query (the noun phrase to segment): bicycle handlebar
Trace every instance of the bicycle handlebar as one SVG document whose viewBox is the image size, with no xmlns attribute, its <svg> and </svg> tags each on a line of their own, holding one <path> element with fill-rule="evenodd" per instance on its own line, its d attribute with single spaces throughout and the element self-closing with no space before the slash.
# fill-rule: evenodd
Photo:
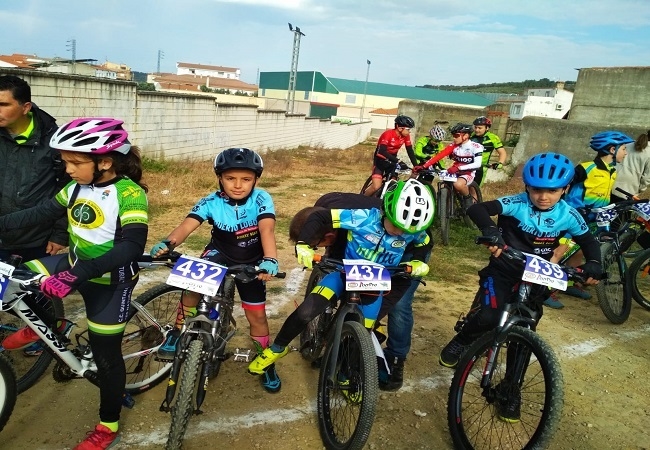
<svg viewBox="0 0 650 450">
<path fill-rule="evenodd" d="M 576 267 L 561 265 L 559 266 L 567 275 L 569 279 L 583 284 L 587 280 L 583 271 Z M 502 255 L 508 259 L 526 264 L 526 255 L 521 251 L 506 245 L 502 247 Z M 479 236 L 475 238 L 475 243 L 489 246 L 498 245 L 497 242 L 498 238 L 493 236 Z"/>
</svg>

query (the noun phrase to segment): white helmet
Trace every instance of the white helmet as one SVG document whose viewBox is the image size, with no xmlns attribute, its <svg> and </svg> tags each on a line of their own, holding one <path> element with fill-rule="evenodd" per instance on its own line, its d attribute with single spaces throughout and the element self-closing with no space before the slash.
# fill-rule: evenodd
<svg viewBox="0 0 650 450">
<path fill-rule="evenodd" d="M 124 154 L 129 152 L 131 145 L 128 139 L 128 132 L 122 128 L 123 121 L 111 118 L 78 118 L 58 128 L 50 141 L 50 146 L 55 149 L 75 152 L 97 154 L 105 154 L 114 151 Z"/>
<path fill-rule="evenodd" d="M 433 223 L 435 208 L 435 202 L 430 190 L 425 185 L 414 179 L 410 179 L 406 181 L 399 181 L 390 185 L 387 190 L 383 199 L 384 212 L 393 225 L 402 230 L 409 233 L 416 233 L 427 229 Z"/>
<path fill-rule="evenodd" d="M 431 137 L 439 141 L 441 141 L 445 139 L 446 135 L 446 131 L 439 125 L 436 125 L 430 129 L 429 133 Z"/>
</svg>

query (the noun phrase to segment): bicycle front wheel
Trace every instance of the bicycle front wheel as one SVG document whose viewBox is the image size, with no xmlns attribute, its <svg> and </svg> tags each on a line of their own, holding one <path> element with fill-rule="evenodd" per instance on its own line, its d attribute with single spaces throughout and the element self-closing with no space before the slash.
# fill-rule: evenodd
<svg viewBox="0 0 650 450">
<path fill-rule="evenodd" d="M 441 240 L 444 245 L 448 245 L 449 241 L 449 235 L 451 215 L 451 210 L 452 206 L 451 203 L 453 200 L 452 195 L 453 195 L 449 188 L 445 186 L 440 186 L 438 193 L 438 213 L 440 221 Z"/>
<path fill-rule="evenodd" d="M 370 176 L 364 183 L 360 191 L 360 194 L 364 194 L 367 188 L 371 186 L 372 182 L 372 176 Z"/>
<path fill-rule="evenodd" d="M 12 413 L 14 408 L 18 393 L 17 389 L 15 372 L 10 362 L 0 353 L 0 431 L 3 429 Z"/>
<path fill-rule="evenodd" d="M 188 355 L 184 362 L 179 385 L 179 391 L 175 402 L 171 409 L 171 424 L 167 442 L 165 448 L 167 450 L 180 450 L 190 417 L 195 409 L 195 396 L 197 389 L 197 381 L 201 366 L 201 354 L 203 346 L 203 342 L 197 339 L 191 342 L 188 348 Z"/>
<path fill-rule="evenodd" d="M 634 260 L 628 269 L 629 288 L 631 294 L 636 302 L 647 310 L 650 310 L 650 279 L 648 275 L 650 271 L 650 249 L 646 249 L 641 252 Z"/>
<path fill-rule="evenodd" d="M 377 360 L 369 332 L 358 322 L 347 321 L 343 324 L 335 372 L 332 380 L 328 378 L 327 374 L 332 356 L 332 345 L 327 346 L 320 370 L 317 402 L 319 429 L 324 444 L 327 449 L 342 450 L 362 449 L 367 441 L 374 421 L 378 396 L 378 383 Z"/>
<path fill-rule="evenodd" d="M 46 371 L 52 361 L 53 357 L 46 345 L 41 339 L 28 347 L 20 350 L 10 351 L 5 351 L 0 345 L 0 351 L 9 361 L 15 370 L 18 393 L 22 393 L 34 385 Z M 61 299 L 57 298 L 48 298 L 41 294 L 33 296 L 31 301 L 44 311 L 51 318 L 64 318 L 64 307 Z M 0 313 L 0 342 L 9 335 L 27 325 L 18 317 L 5 313 Z"/>
<path fill-rule="evenodd" d="M 601 244 L 601 254 L 603 271 L 607 277 L 596 286 L 596 291 L 600 307 L 607 319 L 614 324 L 620 324 L 626 321 L 630 315 L 631 307 L 631 296 L 625 272 L 626 270 L 624 259 L 613 242 L 606 242 Z"/>
<path fill-rule="evenodd" d="M 156 349 L 164 342 L 167 332 L 174 327 L 178 305 L 181 299 L 182 289 L 164 284 L 153 287 L 139 295 L 132 303 L 122 342 L 122 353 L 125 359 L 126 371 L 126 391 L 133 395 L 144 392 L 154 387 L 164 380 L 171 369 L 172 363 L 156 360 Z"/>
<path fill-rule="evenodd" d="M 554 434 L 560 421 L 564 398 L 563 379 L 558 359 L 548 344 L 539 335 L 528 329 L 513 325 L 502 342 L 496 343 L 494 332 L 486 333 L 470 346 L 457 365 L 449 392 L 448 407 L 448 425 L 456 449 L 522 449 L 545 448 Z M 486 374 L 488 360 L 496 349 L 496 356 L 491 370 Z M 489 380 L 485 386 L 481 385 L 485 374 Z"/>
</svg>

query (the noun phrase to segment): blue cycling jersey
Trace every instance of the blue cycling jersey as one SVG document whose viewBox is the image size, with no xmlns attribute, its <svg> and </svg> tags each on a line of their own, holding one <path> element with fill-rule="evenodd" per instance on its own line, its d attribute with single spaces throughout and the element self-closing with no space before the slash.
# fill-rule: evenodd
<svg viewBox="0 0 650 450">
<path fill-rule="evenodd" d="M 331 212 L 333 227 L 347 229 L 347 243 L 345 251 L 345 258 L 352 259 L 364 259 L 388 266 L 397 266 L 400 262 L 408 244 L 423 245 L 427 244 L 429 240 L 428 235 L 424 231 L 414 234 L 405 233 L 398 236 L 389 235 L 383 225 L 383 217 L 380 209 L 333 209 Z"/>
<path fill-rule="evenodd" d="M 191 217 L 202 223 L 206 220 L 213 226 L 210 245 L 232 262 L 244 264 L 256 262 L 264 256 L 258 228 L 259 221 L 266 218 L 275 218 L 274 204 L 270 196 L 266 191 L 259 189 L 254 189 L 249 197 L 242 204 L 228 198 L 223 192 L 217 191 L 201 199 L 192 209 L 187 217 Z"/>
<path fill-rule="evenodd" d="M 505 242 L 517 249 L 525 252 L 537 254 L 545 259 L 549 260 L 560 238 L 567 234 L 578 236 L 588 232 L 588 227 L 578 211 L 562 200 L 548 210 L 540 210 L 533 205 L 525 192 L 515 195 L 503 197 L 498 199 L 503 211 L 499 215 L 497 224 L 503 236 Z"/>
</svg>

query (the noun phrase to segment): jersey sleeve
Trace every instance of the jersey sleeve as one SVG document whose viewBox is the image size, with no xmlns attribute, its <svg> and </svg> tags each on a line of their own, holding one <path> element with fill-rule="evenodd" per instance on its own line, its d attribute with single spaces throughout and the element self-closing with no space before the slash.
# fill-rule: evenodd
<svg viewBox="0 0 650 450">
<path fill-rule="evenodd" d="M 351 230 L 354 230 L 363 226 L 370 220 L 376 219 L 375 210 L 371 209 L 333 209 L 331 212 L 333 228 L 339 228 Z"/>
<path fill-rule="evenodd" d="M 524 192 L 519 194 L 502 197 L 496 200 L 501 204 L 501 214 L 509 216 L 514 216 L 521 207 L 527 205 L 527 199 L 522 196 L 526 195 Z"/>
<path fill-rule="evenodd" d="M 272 199 L 269 193 L 263 190 L 256 190 L 257 195 L 255 200 L 256 204 L 257 212 L 257 217 L 258 221 L 267 218 L 275 218 L 275 213 L 274 204 Z"/>
<path fill-rule="evenodd" d="M 491 142 L 494 149 L 495 150 L 496 150 L 503 147 L 503 144 L 499 136 L 494 133 L 488 132 L 488 137 Z"/>
<path fill-rule="evenodd" d="M 129 187 L 121 193 L 122 201 L 121 201 L 119 214 L 121 223 L 123 228 L 131 226 L 144 227 L 148 227 L 148 201 L 145 193 L 140 187 Z"/>
<path fill-rule="evenodd" d="M 209 202 L 214 201 L 217 195 L 218 194 L 214 193 L 203 198 L 197 202 L 191 210 L 187 217 L 193 218 L 202 223 L 210 218 L 209 206 Z"/>
</svg>

